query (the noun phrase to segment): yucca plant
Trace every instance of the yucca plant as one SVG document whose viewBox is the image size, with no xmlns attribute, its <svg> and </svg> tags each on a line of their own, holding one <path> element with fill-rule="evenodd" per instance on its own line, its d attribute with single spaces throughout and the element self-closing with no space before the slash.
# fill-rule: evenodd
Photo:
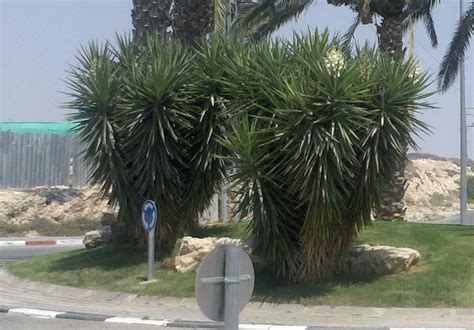
<svg viewBox="0 0 474 330">
<path fill-rule="evenodd" d="M 160 214 L 158 237 L 160 254 L 171 253 L 178 233 L 196 225 L 197 217 L 209 204 L 230 165 L 235 168 L 231 179 L 239 190 L 238 212 L 241 217 L 252 217 L 247 233 L 252 237 L 254 252 L 264 258 L 279 277 L 292 281 L 329 278 L 337 271 L 339 258 L 345 253 L 361 228 L 370 223 L 371 210 L 379 203 L 381 181 L 391 175 L 405 155 L 405 145 L 415 145 L 410 134 L 427 128 L 415 118 L 417 109 L 431 107 L 424 100 L 427 77 L 416 72 L 414 64 L 394 61 L 366 47 L 350 55 L 338 39 L 330 39 L 327 31 L 322 34 L 297 35 L 292 42 L 261 42 L 248 44 L 216 38 L 192 47 L 154 37 L 139 45 L 126 38 L 119 39 L 117 49 L 94 44 L 80 53 L 78 66 L 72 70 L 70 82 L 72 102 L 68 105 L 78 111 L 71 117 L 79 122 L 78 133 L 86 147 L 85 155 L 92 169 L 91 182 L 101 184 L 102 193 L 120 206 L 119 218 L 131 243 L 142 237 L 139 215 L 140 204 L 146 199 L 156 199 Z"/>
<path fill-rule="evenodd" d="M 230 165 L 225 159 L 228 154 L 227 150 L 220 142 L 227 133 L 227 129 L 231 115 L 226 109 L 225 100 L 222 94 L 222 81 L 225 77 L 225 71 L 222 65 L 222 59 L 231 55 L 229 44 L 219 37 L 211 42 L 206 42 L 193 49 L 192 70 L 193 78 L 186 86 L 186 93 L 190 100 L 189 107 L 193 114 L 192 127 L 189 133 L 190 149 L 189 168 L 186 180 L 186 190 L 183 208 L 188 212 L 187 216 L 194 219 L 209 206 L 212 199 L 225 178 L 226 170 Z"/>
<path fill-rule="evenodd" d="M 159 253 L 163 255 L 170 253 L 180 232 L 196 225 L 199 213 L 206 208 L 224 175 L 225 161 L 215 156 L 222 153 L 218 140 L 225 128 L 219 90 L 214 80 L 221 73 L 215 69 L 217 46 L 202 47 L 197 51 L 176 41 L 165 40 L 156 35 L 139 44 L 128 38 L 119 38 L 115 50 L 106 44 L 102 46 L 95 44 L 83 49 L 78 57 L 79 65 L 72 70 L 69 81 L 71 101 L 68 106 L 76 111 L 70 118 L 78 122 L 77 134 L 85 146 L 85 157 L 92 169 L 90 182 L 101 186 L 102 195 L 109 196 L 111 203 L 120 205 L 119 220 L 123 227 L 123 239 L 132 244 L 140 244 L 145 236 L 141 229 L 140 208 L 145 199 L 156 200 L 159 212 L 159 224 L 157 230 L 157 242 Z"/>
<path fill-rule="evenodd" d="M 402 59 L 405 52 L 403 45 L 403 35 L 409 31 L 407 52 L 408 58 L 411 58 L 410 53 L 413 43 L 413 32 L 412 28 L 414 23 L 421 21 L 425 27 L 433 47 L 436 47 L 438 42 L 432 13 L 435 6 L 441 2 L 437 0 L 327 0 L 328 4 L 336 6 L 347 6 L 356 13 L 355 19 L 344 38 L 346 44 L 350 45 L 356 30 L 360 25 L 375 24 L 378 39 L 379 49 L 388 56 L 396 60 Z M 240 22 L 237 26 L 240 34 L 257 40 L 268 37 L 281 26 L 292 20 L 297 19 L 310 6 L 318 3 L 314 0 L 262 0 L 249 12 L 240 16 Z M 405 210 L 404 196 L 406 188 L 404 177 L 406 162 L 402 162 L 394 173 L 396 179 L 392 178 L 383 184 L 382 202 L 376 212 L 377 218 L 392 221 L 403 221 Z M 467 24 L 464 24 L 465 28 L 460 30 L 467 37 L 463 39 L 468 39 L 468 27 L 469 23 L 465 20 Z"/>
<path fill-rule="evenodd" d="M 339 40 L 330 40 L 327 32 L 320 35 L 297 36 L 292 43 L 260 43 L 249 46 L 248 57 L 228 65 L 229 81 L 225 86 L 235 93 L 229 105 L 242 113 L 240 120 L 234 122 L 232 134 L 227 137 L 225 145 L 234 152 L 232 162 L 238 167 L 234 178 L 241 188 L 241 216 L 253 215 L 249 231 L 253 239 L 255 251 L 265 259 L 278 276 L 291 281 L 299 281 L 312 278 L 323 279 L 333 276 L 337 270 L 339 257 L 346 252 L 361 227 L 369 223 L 371 211 L 378 201 L 380 182 L 394 172 L 394 165 L 405 156 L 403 145 L 415 145 L 410 135 L 415 129 L 426 129 L 415 117 L 416 111 L 407 111 L 409 105 L 413 110 L 430 106 L 422 100 L 429 95 L 423 92 L 427 78 L 422 75 L 413 80 L 413 65 L 396 62 L 365 48 L 353 56 L 344 52 Z"/>
</svg>

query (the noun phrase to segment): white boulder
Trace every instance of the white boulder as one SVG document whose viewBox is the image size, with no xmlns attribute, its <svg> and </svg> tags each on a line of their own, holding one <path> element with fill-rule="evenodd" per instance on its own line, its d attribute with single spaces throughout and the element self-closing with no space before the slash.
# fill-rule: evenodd
<svg viewBox="0 0 474 330">
<path fill-rule="evenodd" d="M 101 230 L 96 230 L 88 232 L 84 235 L 83 242 L 83 243 L 87 249 L 91 249 L 94 248 L 110 243 L 112 239 L 112 231 L 110 226 L 105 226 L 100 229 Z"/>
<path fill-rule="evenodd" d="M 242 247 L 246 252 L 250 252 L 250 247 L 240 239 L 235 239 L 226 237 L 222 238 L 211 237 L 201 238 L 197 238 L 186 236 L 181 239 L 177 244 L 177 255 L 174 259 L 174 263 L 173 263 L 175 270 L 181 273 L 185 273 L 195 271 L 205 256 L 217 246 L 222 245 L 233 244 Z"/>
<path fill-rule="evenodd" d="M 387 275 L 409 270 L 413 266 L 419 263 L 421 259 L 421 256 L 419 252 L 413 249 L 407 248 L 400 248 L 388 246 L 371 246 L 367 244 L 359 244 L 352 247 L 348 256 L 343 262 L 343 266 L 342 267 L 344 272 L 356 275 Z"/>
</svg>

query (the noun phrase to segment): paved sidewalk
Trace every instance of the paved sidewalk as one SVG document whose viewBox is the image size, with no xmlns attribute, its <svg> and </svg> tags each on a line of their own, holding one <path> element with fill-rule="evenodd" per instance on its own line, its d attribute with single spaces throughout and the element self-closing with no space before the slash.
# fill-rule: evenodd
<svg viewBox="0 0 474 330">
<path fill-rule="evenodd" d="M 0 305 L 4 306 L 22 308 L 33 308 L 69 312 L 101 314 L 129 317 L 194 321 L 209 321 L 200 311 L 194 299 L 189 298 L 183 299 L 166 297 L 140 296 L 129 294 L 82 289 L 28 281 L 7 274 L 5 270 L 0 269 Z M 449 327 L 474 328 L 474 309 L 468 309 L 438 308 L 434 309 L 422 308 L 375 308 L 342 306 L 338 307 L 322 306 L 305 307 L 297 304 L 276 304 L 255 302 L 249 304 L 241 314 L 241 323 L 251 323 L 302 326 L 363 327 Z"/>
</svg>

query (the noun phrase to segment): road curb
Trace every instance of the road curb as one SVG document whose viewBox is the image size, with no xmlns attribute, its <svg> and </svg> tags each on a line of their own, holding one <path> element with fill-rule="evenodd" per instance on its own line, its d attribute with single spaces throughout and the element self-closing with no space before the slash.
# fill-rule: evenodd
<svg viewBox="0 0 474 330">
<path fill-rule="evenodd" d="M 55 240 L 27 240 L 26 242 L 25 240 L 25 245 L 28 246 L 48 245 L 57 245 L 57 241 Z"/>
<path fill-rule="evenodd" d="M 5 246 L 42 246 L 63 245 L 73 246 L 78 245 L 83 245 L 83 239 L 65 239 L 59 238 L 57 239 L 36 239 L 14 240 L 0 240 L 0 247 Z"/>
<path fill-rule="evenodd" d="M 139 317 L 121 316 L 114 316 L 98 314 L 45 310 L 39 309 L 11 307 L 0 306 L 0 313 L 14 314 L 40 318 L 63 319 L 114 323 L 131 324 L 158 325 L 163 327 L 184 328 L 203 328 L 207 329 L 214 328 L 223 328 L 224 324 L 220 322 L 187 321 L 162 319 L 151 319 Z M 238 329 L 245 330 L 306 330 L 310 327 L 304 326 L 290 326 L 259 324 L 240 324 Z"/>
<path fill-rule="evenodd" d="M 85 313 L 73 312 L 65 312 L 64 314 L 60 314 L 56 316 L 56 318 L 67 319 L 79 320 L 88 321 L 104 321 L 107 319 L 111 318 L 113 316 L 108 315 L 96 314 Z"/>
</svg>

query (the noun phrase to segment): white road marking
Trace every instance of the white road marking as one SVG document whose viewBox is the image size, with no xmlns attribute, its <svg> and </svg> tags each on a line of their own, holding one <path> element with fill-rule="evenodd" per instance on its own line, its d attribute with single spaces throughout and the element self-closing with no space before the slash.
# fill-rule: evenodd
<svg viewBox="0 0 474 330">
<path fill-rule="evenodd" d="M 24 246 L 26 245 L 26 241 L 0 241 L 0 246 Z"/>
<path fill-rule="evenodd" d="M 259 324 L 239 324 L 239 330 L 267 330 L 269 329 L 271 325 Z"/>
<path fill-rule="evenodd" d="M 41 318 L 55 318 L 57 315 L 64 314 L 64 312 L 51 311 L 47 310 L 43 310 L 24 308 L 16 308 L 8 310 L 8 313 L 26 315 Z"/>
<path fill-rule="evenodd" d="M 83 245 L 83 240 L 81 239 L 69 239 L 67 240 L 58 240 L 56 241 L 56 245 Z"/>
<path fill-rule="evenodd" d="M 105 320 L 105 322 L 117 323 L 138 324 L 145 324 L 152 325 L 165 326 L 171 321 L 167 320 L 145 320 L 140 318 L 134 317 L 113 317 Z"/>
<path fill-rule="evenodd" d="M 239 330 L 305 330 L 308 328 L 305 326 L 282 326 L 278 325 L 260 324 L 240 324 L 239 326 Z"/>
</svg>

